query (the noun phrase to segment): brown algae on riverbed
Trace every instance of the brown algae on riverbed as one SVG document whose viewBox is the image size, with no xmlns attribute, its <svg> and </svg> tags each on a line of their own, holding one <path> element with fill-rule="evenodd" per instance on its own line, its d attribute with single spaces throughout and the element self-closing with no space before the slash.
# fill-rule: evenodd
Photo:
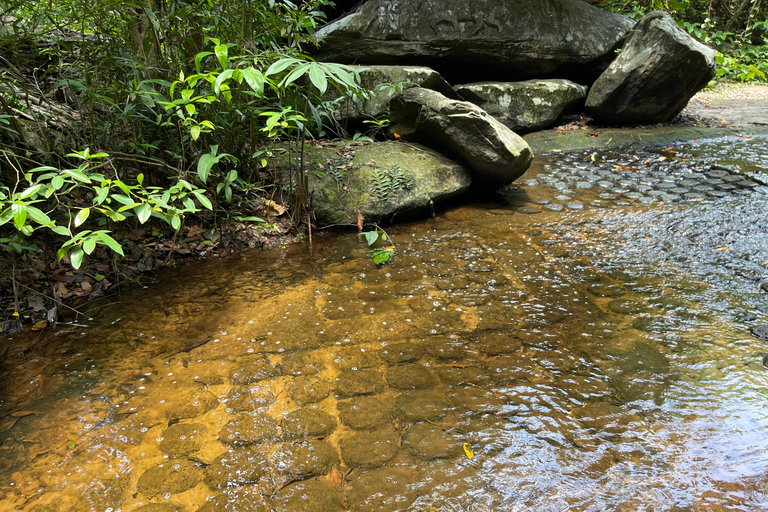
<svg viewBox="0 0 768 512">
<path fill-rule="evenodd" d="M 764 298 L 748 279 L 759 274 L 766 197 L 759 186 L 728 187 L 724 196 L 683 197 L 693 187 L 729 184 L 724 175 L 707 176 L 724 158 L 702 161 L 694 146 L 653 152 L 581 154 L 538 159 L 519 184 L 492 203 L 460 207 L 423 222 L 389 229 L 399 252 L 392 264 L 377 268 L 354 237 L 342 233 L 317 238 L 314 254 L 298 248 L 191 266 L 156 286 L 128 291 L 121 305 L 94 311 L 96 325 L 50 333 L 38 349 L 3 363 L 0 459 L 0 510 L 360 511 L 623 510 L 755 510 L 765 507 L 768 460 L 763 449 L 768 407 L 764 394 L 766 375 L 758 357 L 764 346 L 734 317 L 747 309 L 765 323 Z M 677 199 L 649 200 L 686 186 Z M 765 142 L 750 147 L 751 153 L 767 152 Z"/>
</svg>

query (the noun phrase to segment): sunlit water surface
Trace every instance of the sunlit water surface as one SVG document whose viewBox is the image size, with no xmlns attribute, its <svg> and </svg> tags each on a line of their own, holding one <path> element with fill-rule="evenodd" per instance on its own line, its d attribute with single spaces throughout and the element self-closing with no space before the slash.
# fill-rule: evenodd
<svg viewBox="0 0 768 512">
<path fill-rule="evenodd" d="M 759 184 L 729 188 L 721 170 L 761 171 L 768 160 L 768 140 L 733 137 L 666 148 L 559 155 L 538 158 L 523 180 L 490 203 L 458 207 L 424 221 L 388 229 L 398 249 L 394 262 L 377 269 L 360 241 L 348 233 L 316 236 L 313 252 L 302 246 L 189 265 L 162 277 L 160 283 L 128 290 L 119 304 L 93 309 L 93 319 L 42 333 L 32 350 L 18 340 L 5 340 L 0 390 L 0 510 L 51 511 L 314 511 L 673 511 L 768 510 L 768 377 L 761 358 L 765 343 L 749 332 L 768 320 L 768 302 L 760 287 L 768 272 L 768 196 Z M 686 197 L 683 187 L 726 191 Z"/>
</svg>

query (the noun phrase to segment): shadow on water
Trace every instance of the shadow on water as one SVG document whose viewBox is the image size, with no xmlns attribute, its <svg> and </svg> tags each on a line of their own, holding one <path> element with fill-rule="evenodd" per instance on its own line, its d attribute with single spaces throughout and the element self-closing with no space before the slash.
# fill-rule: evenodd
<svg viewBox="0 0 768 512">
<path fill-rule="evenodd" d="M 159 284 L 128 290 L 119 304 L 92 310 L 92 322 L 46 333 L 32 350 L 23 350 L 19 339 L 4 344 L 0 383 L 0 510 L 86 511 L 341 510 L 368 511 L 765 510 L 768 461 L 763 441 L 768 421 L 764 343 L 748 331 L 767 320 L 763 280 L 768 272 L 768 196 L 759 178 L 745 177 L 744 171 L 761 171 L 768 155 L 768 140 L 733 137 L 664 148 L 555 155 L 538 158 L 519 185 L 478 203 L 459 206 L 425 221 L 390 228 L 399 253 L 392 264 L 377 269 L 351 234 L 321 235 L 312 254 L 304 246 L 191 265 L 163 277 Z"/>
</svg>

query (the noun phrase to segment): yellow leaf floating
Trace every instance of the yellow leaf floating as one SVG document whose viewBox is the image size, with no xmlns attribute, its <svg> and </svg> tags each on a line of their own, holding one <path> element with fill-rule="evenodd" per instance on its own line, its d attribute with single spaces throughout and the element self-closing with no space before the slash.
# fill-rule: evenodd
<svg viewBox="0 0 768 512">
<path fill-rule="evenodd" d="M 726 251 L 729 249 L 726 247 L 719 247 L 714 250 L 721 251 Z"/>
<path fill-rule="evenodd" d="M 472 459 L 474 456 L 474 451 L 470 448 L 469 447 L 469 443 L 464 443 L 463 446 L 464 451 L 468 459 Z"/>
</svg>

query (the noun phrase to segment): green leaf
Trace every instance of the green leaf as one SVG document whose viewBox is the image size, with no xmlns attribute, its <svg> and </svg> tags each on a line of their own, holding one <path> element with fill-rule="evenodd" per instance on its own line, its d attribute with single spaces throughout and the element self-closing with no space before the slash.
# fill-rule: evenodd
<svg viewBox="0 0 768 512">
<path fill-rule="evenodd" d="M 258 217 L 252 216 L 248 216 L 250 217 L 239 217 L 238 220 L 245 222 L 265 222 L 264 219 Z"/>
<path fill-rule="evenodd" d="M 27 207 L 27 212 L 30 219 L 39 224 L 46 226 L 52 225 L 52 221 L 44 212 L 33 206 L 29 205 Z"/>
<path fill-rule="evenodd" d="M 171 226 L 176 230 L 178 230 L 180 226 L 181 222 L 180 218 L 178 215 L 174 215 L 171 219 Z"/>
<path fill-rule="evenodd" d="M 313 85 L 319 90 L 320 94 L 325 94 L 328 84 L 326 75 L 324 71 L 318 63 L 314 62 L 310 64 L 309 71 L 309 77 Z"/>
<path fill-rule="evenodd" d="M 83 259 L 84 255 L 83 249 L 79 246 L 75 246 L 72 250 L 70 254 L 70 261 L 73 268 L 79 269 L 82 264 Z"/>
<path fill-rule="evenodd" d="M 55 190 L 59 190 L 63 187 L 64 183 L 64 179 L 60 176 L 58 175 L 54 177 L 53 177 L 51 181 L 51 184 Z"/>
<path fill-rule="evenodd" d="M 103 203 L 109 193 L 109 188 L 107 187 L 96 187 L 95 189 L 96 193 L 95 204 L 99 205 Z"/>
<path fill-rule="evenodd" d="M 196 190 L 194 190 L 190 192 L 195 196 L 202 206 L 210 210 L 212 210 L 212 204 L 210 200 L 200 191 Z"/>
<path fill-rule="evenodd" d="M 260 98 L 264 96 L 264 75 L 256 69 L 252 67 L 248 67 L 240 70 L 243 77 L 253 92 Z"/>
<path fill-rule="evenodd" d="M 93 237 L 88 237 L 83 243 L 83 250 L 86 254 L 90 255 L 93 251 L 95 249 L 96 243 L 96 239 Z"/>
<path fill-rule="evenodd" d="M 82 172 L 78 170 L 72 169 L 66 169 L 61 171 L 61 173 L 83 183 L 90 184 L 91 180 Z"/>
<path fill-rule="evenodd" d="M 372 246 L 378 239 L 379 235 L 377 231 L 369 231 L 365 232 L 361 232 L 364 237 L 368 246 Z"/>
<path fill-rule="evenodd" d="M 218 61 L 222 69 L 226 68 L 227 64 L 228 56 L 228 48 L 226 44 L 220 44 L 214 47 L 214 51 Z"/>
<path fill-rule="evenodd" d="M 26 189 L 22 192 L 18 198 L 22 200 L 30 197 L 37 194 L 44 185 L 42 184 L 36 184 Z"/>
<path fill-rule="evenodd" d="M 195 125 L 190 128 L 190 134 L 193 140 L 196 141 L 199 137 L 201 133 L 201 128 L 199 125 Z"/>
<path fill-rule="evenodd" d="M 27 215 L 26 205 L 11 204 L 11 209 L 13 212 L 14 226 L 20 231 L 25 224 Z"/>
<path fill-rule="evenodd" d="M 218 95 L 221 89 L 222 84 L 227 80 L 231 78 L 234 71 L 233 69 L 227 69 L 222 72 L 216 79 L 214 83 L 214 93 Z"/>
<path fill-rule="evenodd" d="M 66 236 L 71 236 L 71 234 L 69 230 L 64 226 L 51 226 L 50 229 L 55 233 L 59 235 Z"/>
<path fill-rule="evenodd" d="M 151 215 L 152 211 L 151 206 L 147 203 L 142 203 L 141 205 L 137 206 L 134 210 L 140 223 L 143 224 L 148 220 Z"/>
<path fill-rule="evenodd" d="M 381 249 L 374 252 L 373 256 L 373 260 L 376 265 L 380 265 L 390 261 L 390 260 L 394 254 L 393 252 L 385 249 Z"/>
<path fill-rule="evenodd" d="M 196 72 L 199 73 L 201 72 L 201 63 L 202 59 L 213 54 L 212 52 L 206 51 L 205 52 L 201 52 L 196 55 L 195 58 L 195 64 Z M 171 91 L 170 96 L 171 97 L 173 96 Z"/>
<path fill-rule="evenodd" d="M 213 166 L 220 161 L 220 157 L 210 153 L 201 156 L 198 162 L 197 171 L 198 171 L 198 175 L 202 182 L 206 183 L 210 172 Z"/>
<path fill-rule="evenodd" d="M 134 200 L 127 196 L 120 194 L 112 194 L 111 197 L 112 198 L 118 202 L 122 204 L 131 208 L 132 208 L 137 205 L 136 204 Z"/>
<path fill-rule="evenodd" d="M 144 177 L 143 173 L 140 173 L 136 178 L 139 185 L 142 185 L 144 178 Z"/>
<path fill-rule="evenodd" d="M 290 58 L 286 57 L 275 62 L 266 70 L 265 76 L 270 76 L 281 72 L 290 66 L 303 61 L 295 58 Z"/>
<path fill-rule="evenodd" d="M 74 227 L 78 227 L 84 223 L 89 216 L 90 212 L 90 208 L 84 208 L 80 210 L 80 211 L 76 216 L 74 220 Z"/>
<path fill-rule="evenodd" d="M 309 71 L 310 66 L 309 64 L 305 64 L 296 67 L 284 78 L 280 84 L 283 87 L 287 87 Z"/>
<path fill-rule="evenodd" d="M 0 227 L 8 222 L 14 217 L 14 213 L 11 208 L 9 208 L 5 210 L 0 214 Z"/>
<path fill-rule="evenodd" d="M 120 244 L 105 231 L 99 231 L 97 233 L 101 242 L 106 245 L 115 252 L 123 256 L 124 256 L 123 250 Z"/>
</svg>

